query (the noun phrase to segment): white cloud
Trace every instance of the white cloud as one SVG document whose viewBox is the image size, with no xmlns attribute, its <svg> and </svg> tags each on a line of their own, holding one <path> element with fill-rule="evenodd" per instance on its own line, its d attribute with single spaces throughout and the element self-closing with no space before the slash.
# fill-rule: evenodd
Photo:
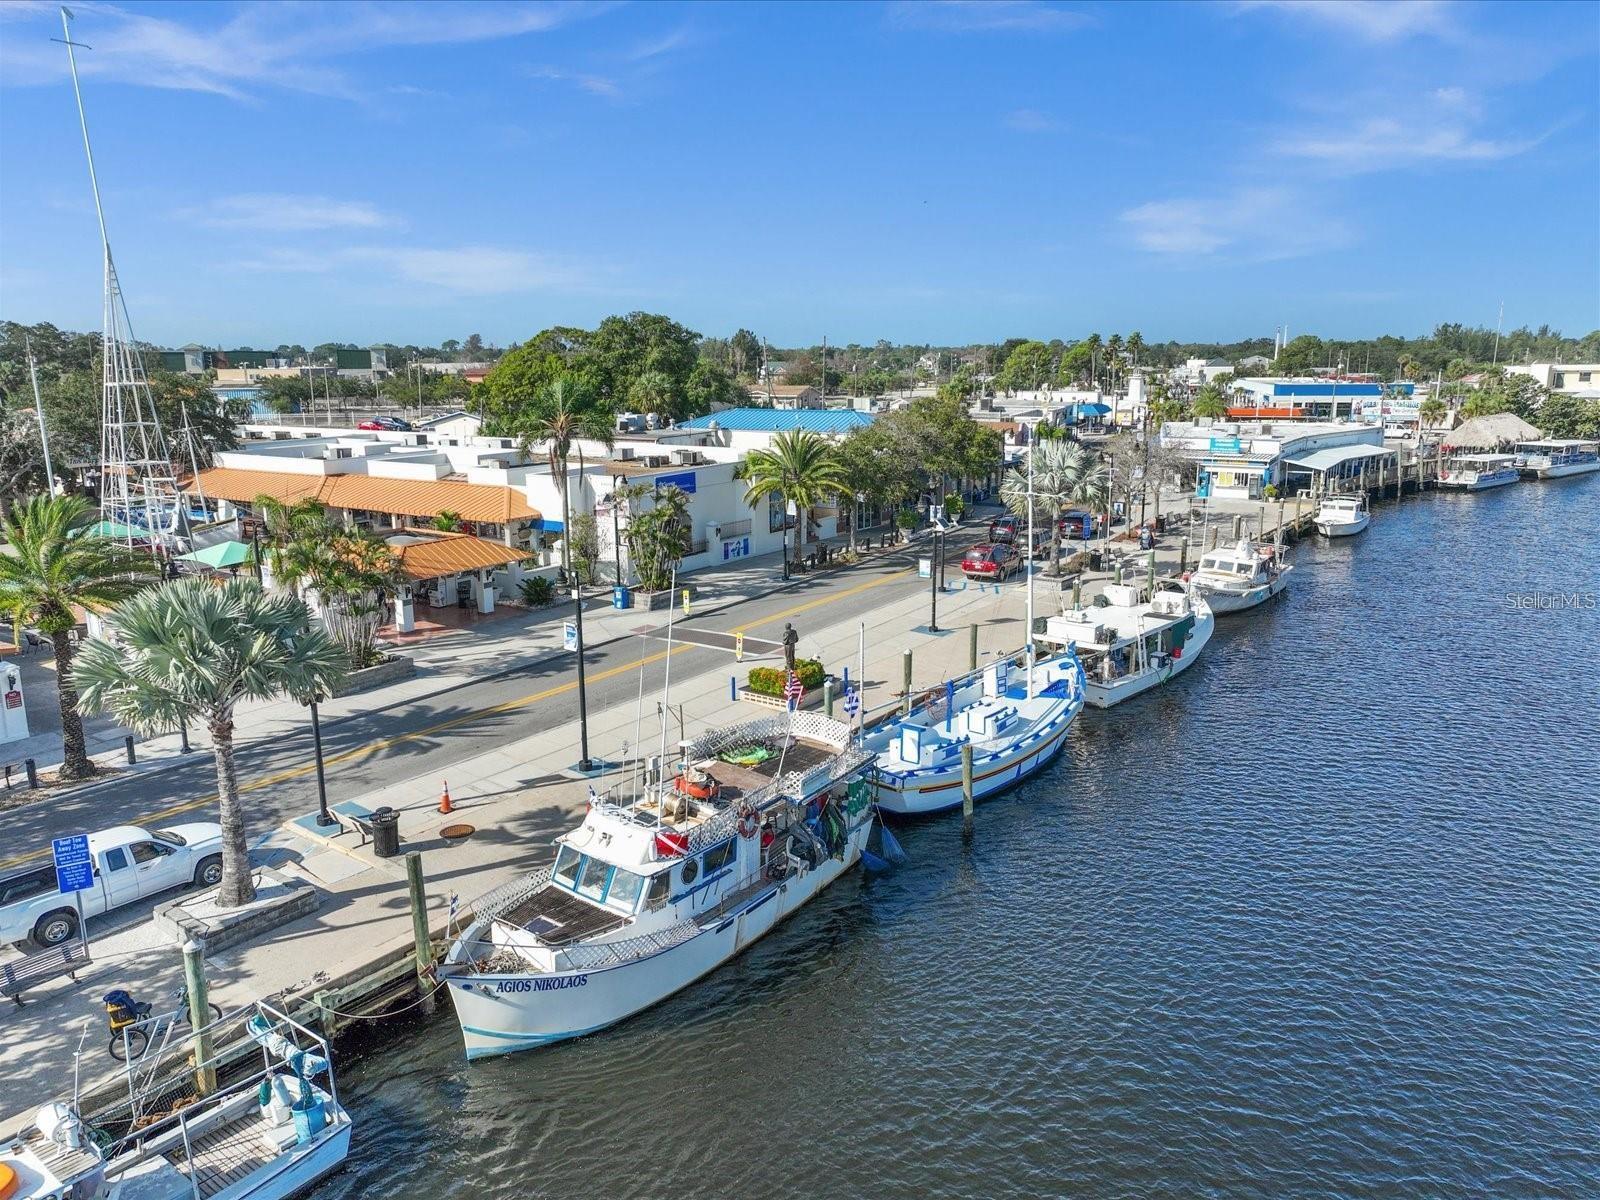
<svg viewBox="0 0 1600 1200">
<path fill-rule="evenodd" d="M 331 230 L 369 230 L 401 225 L 401 220 L 364 201 L 339 200 L 320 196 L 264 193 L 219 197 L 205 208 L 187 210 L 184 214 L 209 227 L 274 232 L 301 232 Z"/>
<path fill-rule="evenodd" d="M 892 24 L 901 27 L 953 33 L 982 32 L 1069 32 L 1094 24 L 1094 19 L 1087 14 L 1034 0 L 898 0 L 889 6 L 888 15 Z"/>
<path fill-rule="evenodd" d="M 591 94 L 611 99 L 621 99 L 624 92 L 616 80 L 600 75 L 565 70 L 552 67 L 530 67 L 528 71 L 529 76 L 538 80 L 567 83 Z"/>
<path fill-rule="evenodd" d="M 1151 253 L 1186 259 L 1204 259 L 1221 255 L 1247 261 L 1269 261 L 1308 255 L 1348 244 L 1352 236 L 1345 224 L 1320 212 L 1306 197 L 1285 188 L 1240 188 L 1225 194 L 1202 197 L 1179 197 L 1149 202 L 1122 212 L 1120 221 L 1138 247 Z"/>
<path fill-rule="evenodd" d="M 240 6 L 221 24 L 192 24 L 86 0 L 75 5 L 74 36 L 96 48 L 78 57 L 80 74 L 144 86 L 199 91 L 245 100 L 275 87 L 358 100 L 365 96 L 331 61 L 389 47 L 480 42 L 547 32 L 603 10 L 606 5 L 525 3 L 345 3 L 325 5 L 261 4 Z M 66 73 L 65 55 L 46 38 L 14 33 L 0 40 L 0 76 L 13 85 L 53 84 Z M 43 28 L 50 22 L 41 5 L 0 5 L 18 25 L 30 17 Z M 205 19 L 222 10 L 206 5 L 177 10 Z"/>
<path fill-rule="evenodd" d="M 1004 124 L 1009 128 L 1020 132 L 1039 133 L 1052 131 L 1060 127 L 1054 119 L 1038 110 L 1030 108 L 1019 108 L 1008 113 L 1004 118 Z"/>
<path fill-rule="evenodd" d="M 1270 11 L 1315 29 L 1348 33 L 1372 42 L 1390 42 L 1423 35 L 1450 37 L 1456 33 L 1454 5 L 1443 0 L 1236 0 L 1235 9 L 1240 12 Z"/>
<path fill-rule="evenodd" d="M 695 44 L 700 39 L 689 28 L 685 27 L 667 33 L 655 38 L 637 43 L 622 56 L 629 62 L 642 62 L 667 55 Z"/>
<path fill-rule="evenodd" d="M 1492 162 L 1521 154 L 1536 144 L 1537 139 L 1513 140 L 1478 137 L 1460 123 L 1381 117 L 1369 119 L 1351 127 L 1287 135 L 1274 142 L 1274 149 L 1285 155 L 1315 160 L 1350 174 L 1419 165 L 1430 162 Z"/>
</svg>

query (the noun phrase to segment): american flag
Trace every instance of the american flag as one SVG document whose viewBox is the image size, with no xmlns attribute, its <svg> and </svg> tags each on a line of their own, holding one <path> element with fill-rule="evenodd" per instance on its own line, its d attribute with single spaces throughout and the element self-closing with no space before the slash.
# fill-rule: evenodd
<svg viewBox="0 0 1600 1200">
<path fill-rule="evenodd" d="M 788 675 L 784 689 L 784 698 L 792 705 L 797 705 L 803 696 L 805 690 L 797 672 L 791 671 Z"/>
</svg>

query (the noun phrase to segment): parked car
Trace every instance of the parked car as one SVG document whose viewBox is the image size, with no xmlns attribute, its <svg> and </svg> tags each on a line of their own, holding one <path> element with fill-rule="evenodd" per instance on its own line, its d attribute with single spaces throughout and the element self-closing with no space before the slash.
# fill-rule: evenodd
<svg viewBox="0 0 1600 1200">
<path fill-rule="evenodd" d="M 988 538 L 990 543 L 1010 544 L 1017 540 L 1018 535 L 1021 524 L 1016 516 L 1008 515 L 998 517 L 992 520 L 989 527 Z"/>
<path fill-rule="evenodd" d="M 151 831 L 137 826 L 120 826 L 87 835 L 95 885 L 75 896 L 58 892 L 54 863 L 31 866 L 0 878 L 0 941 L 22 944 L 25 948 L 57 946 L 72 939 L 78 932 L 78 900 L 85 917 L 96 916 L 183 885 L 215 886 L 222 879 L 221 825 L 207 822 L 183 824 Z"/>
<path fill-rule="evenodd" d="M 1060 522 L 1061 536 L 1067 540 L 1086 540 L 1097 535 L 1098 529 L 1096 518 L 1092 513 L 1080 510 L 1071 510 L 1062 515 Z"/>
<path fill-rule="evenodd" d="M 410 423 L 402 419 L 388 416 L 378 416 L 358 423 L 357 429 L 371 431 L 411 431 L 413 427 Z"/>
<path fill-rule="evenodd" d="M 985 544 L 977 545 L 968 550 L 962 561 L 961 568 L 966 577 L 997 581 L 1004 581 L 1020 562 L 1019 552 L 1013 547 L 1003 544 Z"/>
</svg>

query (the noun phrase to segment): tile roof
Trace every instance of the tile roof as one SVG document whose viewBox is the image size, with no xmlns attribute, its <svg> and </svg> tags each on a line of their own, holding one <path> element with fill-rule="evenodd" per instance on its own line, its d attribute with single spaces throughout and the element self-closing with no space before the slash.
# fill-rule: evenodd
<svg viewBox="0 0 1600 1200">
<path fill-rule="evenodd" d="M 677 428 L 705 430 L 714 422 L 721 428 L 738 432 L 776 432 L 800 429 L 823 434 L 843 433 L 872 423 L 873 415 L 847 409 L 825 410 L 781 410 L 757 408 L 732 408 L 682 422 Z"/>
<path fill-rule="evenodd" d="M 529 505 L 522 493 L 510 487 L 443 480 L 409 480 L 350 474 L 326 476 L 230 468 L 214 468 L 201 472 L 197 488 L 209 497 L 247 503 L 264 494 L 287 504 L 309 496 L 328 508 L 355 509 L 414 517 L 434 517 L 447 510 L 457 514 L 466 521 L 493 523 L 540 518 L 540 513 Z"/>
<path fill-rule="evenodd" d="M 393 547 L 400 561 L 402 570 L 408 579 L 417 581 L 437 578 L 443 576 L 502 566 L 531 558 L 531 552 L 469 535 L 429 531 L 411 536 L 423 536 L 427 539 Z"/>
</svg>

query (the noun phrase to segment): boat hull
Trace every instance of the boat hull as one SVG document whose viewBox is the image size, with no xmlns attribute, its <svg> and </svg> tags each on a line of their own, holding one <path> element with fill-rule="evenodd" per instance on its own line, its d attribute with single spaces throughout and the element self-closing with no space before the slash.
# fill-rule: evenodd
<svg viewBox="0 0 1600 1200">
<path fill-rule="evenodd" d="M 880 809 L 899 815 L 920 815 L 946 811 L 961 806 L 963 799 L 962 773 L 958 761 L 953 769 L 914 771 L 892 777 L 882 771 L 874 774 L 875 797 Z M 1032 745 L 1022 744 L 988 757 L 975 755 L 973 767 L 973 800 L 977 802 L 1015 785 L 1051 761 L 1062 748 L 1073 720 L 1081 708 L 1081 704 L 1066 712 L 1060 726 L 1047 733 L 1043 740 Z"/>
<path fill-rule="evenodd" d="M 446 977 L 470 1061 L 534 1048 L 603 1030 L 677 993 L 743 951 L 858 863 L 872 826 L 871 809 L 849 832 L 842 854 L 751 898 L 716 924 L 668 948 L 623 963 L 594 969 L 512 974 L 457 974 Z"/>
<path fill-rule="evenodd" d="M 1327 537 L 1338 537 L 1353 536 L 1365 531 L 1370 523 L 1370 514 L 1364 513 L 1354 520 L 1348 521 L 1333 522 L 1320 519 L 1315 520 L 1315 526 L 1319 533 Z"/>
<path fill-rule="evenodd" d="M 1195 662 L 1209 641 L 1215 629 L 1215 618 L 1208 599 L 1197 613 L 1194 628 L 1179 657 L 1169 659 L 1160 670 L 1151 670 L 1109 681 L 1089 679 L 1086 686 L 1086 704 L 1099 709 L 1109 708 L 1148 691 L 1187 669 Z"/>
<path fill-rule="evenodd" d="M 1214 615 L 1223 615 L 1245 611 L 1261 605 L 1287 588 L 1287 570 L 1267 583 L 1241 592 L 1218 589 L 1214 590 L 1199 585 L 1197 589 L 1203 596 Z"/>
<path fill-rule="evenodd" d="M 1483 491 L 1518 482 L 1522 476 L 1515 472 L 1502 472 L 1492 475 L 1486 475 L 1470 480 L 1441 479 L 1440 486 L 1446 489 L 1473 492 Z"/>
<path fill-rule="evenodd" d="M 1600 460 L 1558 464 L 1524 469 L 1524 475 L 1541 479 L 1550 479 L 1563 478 L 1600 471 Z"/>
</svg>

